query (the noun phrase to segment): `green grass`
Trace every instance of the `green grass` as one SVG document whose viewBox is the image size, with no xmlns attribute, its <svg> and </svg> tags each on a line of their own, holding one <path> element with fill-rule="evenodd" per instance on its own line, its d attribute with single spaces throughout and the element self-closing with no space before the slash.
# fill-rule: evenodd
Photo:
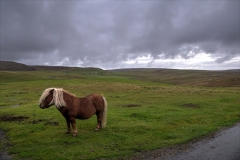
<svg viewBox="0 0 240 160">
<path fill-rule="evenodd" d="M 4 130 L 9 141 L 8 152 L 12 154 L 14 159 L 105 159 L 113 159 L 126 158 L 140 151 L 144 151 L 156 149 L 187 142 L 193 139 L 198 138 L 217 130 L 222 127 L 231 125 L 240 120 L 240 103 L 239 98 L 240 94 L 239 87 L 228 87 L 209 88 L 205 87 L 173 85 L 156 82 L 150 78 L 144 76 L 144 71 L 140 72 L 143 77 L 139 78 L 140 73 L 135 76 L 126 76 L 125 73 L 109 73 L 106 71 L 98 70 L 98 74 L 93 74 L 91 69 L 84 70 L 73 69 L 68 73 L 61 71 L 46 71 L 16 72 L 0 72 L 1 80 L 0 84 L 1 88 L 0 97 L 0 116 L 25 116 L 29 118 L 18 121 L 0 121 L 0 129 Z M 95 131 L 96 120 L 95 116 L 87 120 L 77 120 L 78 137 L 74 138 L 70 134 L 65 134 L 66 130 L 66 124 L 64 118 L 55 107 L 43 110 L 38 107 L 38 100 L 44 89 L 50 87 L 61 87 L 81 98 L 91 93 L 97 93 L 104 94 L 108 103 L 108 118 L 107 127 L 99 131 Z M 4 145 L 2 141 L 1 148 Z M 93 72 L 97 72 L 95 68 Z M 147 73 L 148 76 L 152 74 Z"/>
</svg>

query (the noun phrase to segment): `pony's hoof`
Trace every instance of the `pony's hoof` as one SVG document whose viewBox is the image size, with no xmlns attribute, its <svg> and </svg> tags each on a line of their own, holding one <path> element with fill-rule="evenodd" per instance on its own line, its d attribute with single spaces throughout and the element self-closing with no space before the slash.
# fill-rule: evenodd
<svg viewBox="0 0 240 160">
<path fill-rule="evenodd" d="M 73 133 L 72 137 L 73 135 L 73 137 L 77 137 L 77 133 Z"/>
<path fill-rule="evenodd" d="M 70 134 L 72 132 L 68 131 L 67 130 L 66 134 Z"/>
<path fill-rule="evenodd" d="M 100 128 L 95 128 L 95 131 L 98 131 L 99 129 Z"/>
</svg>

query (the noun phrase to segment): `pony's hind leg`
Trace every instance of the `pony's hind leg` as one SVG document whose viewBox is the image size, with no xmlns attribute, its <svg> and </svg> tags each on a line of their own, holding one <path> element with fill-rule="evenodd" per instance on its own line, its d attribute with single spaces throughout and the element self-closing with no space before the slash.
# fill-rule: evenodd
<svg viewBox="0 0 240 160">
<path fill-rule="evenodd" d="M 100 129 L 101 127 L 102 114 L 96 114 L 97 116 L 97 125 L 95 129 L 96 131 Z"/>
</svg>

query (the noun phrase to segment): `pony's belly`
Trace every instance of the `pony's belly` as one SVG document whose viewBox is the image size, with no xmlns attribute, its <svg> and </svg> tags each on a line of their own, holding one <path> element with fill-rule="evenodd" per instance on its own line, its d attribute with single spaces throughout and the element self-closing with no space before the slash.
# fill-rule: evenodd
<svg viewBox="0 0 240 160">
<path fill-rule="evenodd" d="M 83 119 L 81 120 L 87 119 L 92 117 L 94 115 L 77 115 L 76 118 L 79 119 Z"/>
</svg>

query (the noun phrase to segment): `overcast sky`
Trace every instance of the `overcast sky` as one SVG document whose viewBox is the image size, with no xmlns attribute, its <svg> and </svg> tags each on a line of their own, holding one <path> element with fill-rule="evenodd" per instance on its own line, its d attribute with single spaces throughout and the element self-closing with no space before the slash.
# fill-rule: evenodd
<svg viewBox="0 0 240 160">
<path fill-rule="evenodd" d="M 28 0 L 0 0 L 0 38 L 1 42 L 0 57 L 1 60 L 13 61 L 24 63 L 30 65 L 54 65 L 88 67 L 97 67 L 105 69 L 141 67 L 162 68 L 195 69 L 215 70 L 236 69 L 240 69 L 240 0 L 234 0 L 141 0 L 77 0 L 73 1 L 65 0 L 51 0 L 45 1 L 36 0 L 32 1 Z"/>
</svg>

